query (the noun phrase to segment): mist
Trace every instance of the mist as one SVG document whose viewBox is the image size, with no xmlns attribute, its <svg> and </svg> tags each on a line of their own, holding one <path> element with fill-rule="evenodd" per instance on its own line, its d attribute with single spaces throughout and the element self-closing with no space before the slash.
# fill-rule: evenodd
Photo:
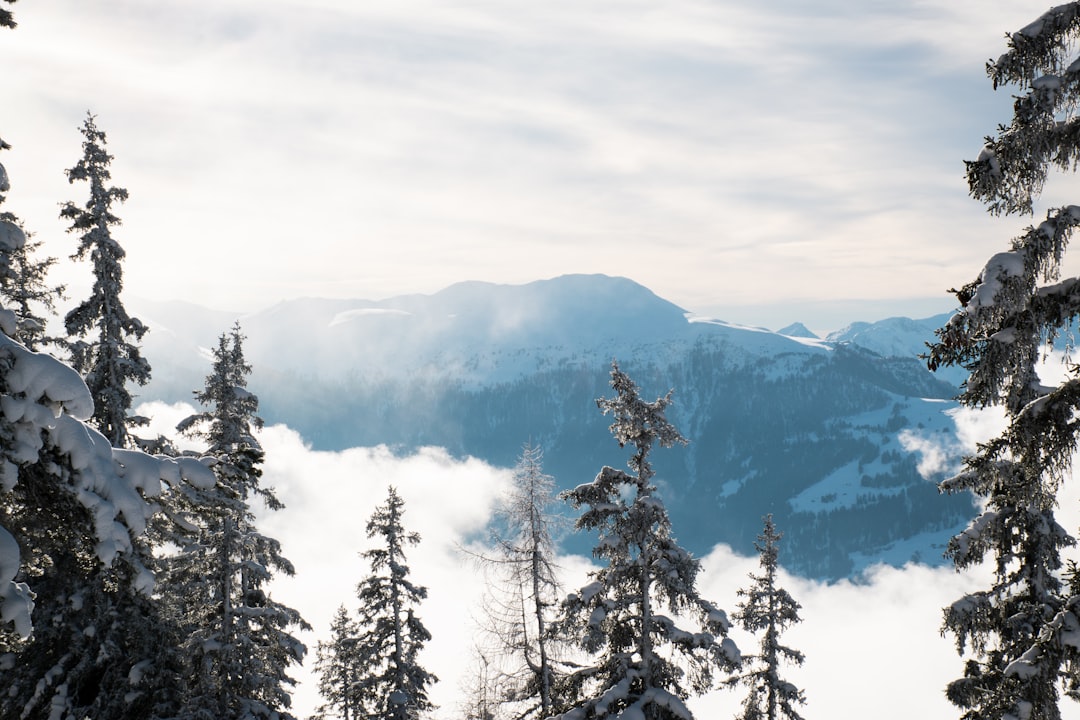
<svg viewBox="0 0 1080 720">
<path fill-rule="evenodd" d="M 392 484 L 406 502 L 404 524 L 423 538 L 409 555 L 411 578 L 430 591 L 418 614 L 434 636 L 420 658 L 425 667 L 441 679 L 430 692 L 440 720 L 461 717 L 461 700 L 471 667 L 475 614 L 485 584 L 481 573 L 460 549 L 464 545 L 481 546 L 487 538 L 486 527 L 500 493 L 509 486 L 510 472 L 475 459 L 456 459 L 437 447 L 399 456 L 385 446 L 332 452 L 312 450 L 298 433 L 280 424 L 263 429 L 259 437 L 265 451 L 264 482 L 274 487 L 286 507 L 278 512 L 260 512 L 259 528 L 278 540 L 298 571 L 294 577 L 277 577 L 270 588 L 275 598 L 299 610 L 314 629 L 299 635 L 309 648 L 304 667 L 291 672 L 296 679 L 293 713 L 300 718 L 309 716 L 320 702 L 314 672 L 317 641 L 328 638 L 331 619 L 339 604 L 354 609 L 355 587 L 368 569 L 357 554 L 369 547 L 364 525 Z M 951 637 L 941 636 L 942 608 L 988 582 L 987 570 L 959 573 L 951 568 L 908 565 L 901 568 L 874 566 L 857 582 L 824 583 L 780 573 L 780 583 L 802 604 L 802 622 L 785 633 L 783 642 L 806 653 L 804 666 L 787 668 L 785 676 L 806 692 L 806 718 L 858 717 L 870 709 L 880 720 L 959 716 L 943 695 L 946 684 L 962 674 L 963 664 Z M 720 544 L 702 559 L 701 594 L 732 614 L 738 601 L 736 590 L 749 585 L 748 573 L 759 571 L 757 557 L 742 557 Z M 689 703 L 701 720 L 734 716 L 746 694 L 742 689 L 722 689 Z M 151 431 L 166 430 L 193 410 L 190 406 L 153 403 L 139 409 L 155 418 Z M 1072 482 L 1062 488 L 1059 522 L 1075 532 L 1080 524 L 1080 497 Z M 997 426 L 985 416 L 954 414 L 966 445 Z M 576 588 L 592 565 L 587 557 L 559 557 L 567 589 Z M 744 653 L 756 652 L 755 638 L 735 628 L 731 634 Z M 1070 700 L 1061 701 L 1064 720 L 1080 720 L 1080 708 Z"/>
</svg>

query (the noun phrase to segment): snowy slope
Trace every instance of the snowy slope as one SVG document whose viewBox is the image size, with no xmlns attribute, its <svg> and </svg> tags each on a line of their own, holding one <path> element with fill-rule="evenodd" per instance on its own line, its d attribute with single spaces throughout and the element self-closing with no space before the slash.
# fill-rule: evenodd
<svg viewBox="0 0 1080 720">
<path fill-rule="evenodd" d="M 297 428 L 316 449 L 385 444 L 405 450 L 430 443 L 509 467 L 530 438 L 545 449 L 545 467 L 565 488 L 591 479 L 602 465 L 622 466 L 628 456 L 611 439 L 594 399 L 610 393 L 606 374 L 614 357 L 648 396 L 676 390 L 669 416 L 692 443 L 655 454 L 658 477 L 681 541 L 700 554 L 722 541 L 750 554 L 763 514 L 771 511 L 791 541 L 789 564 L 805 574 L 830 578 L 851 575 L 883 552 L 896 563 L 917 555 L 933 562 L 937 546 L 972 513 L 967 498 L 942 498 L 918 470 L 920 455 L 902 439 L 911 432 L 953 433 L 945 411 L 957 388 L 930 375 L 916 356 L 933 333 L 930 320 L 854 325 L 821 341 L 792 327 L 784 334 L 693 316 L 630 280 L 599 275 L 573 275 L 517 286 L 468 282 L 431 295 L 411 295 L 381 301 L 308 299 L 285 302 L 241 319 L 264 418 Z M 187 401 L 210 367 L 199 351 L 232 322 L 197 332 L 159 306 L 147 319 L 152 328 L 145 348 L 156 375 L 142 397 Z M 170 371 L 159 380 L 162 362 Z"/>
</svg>

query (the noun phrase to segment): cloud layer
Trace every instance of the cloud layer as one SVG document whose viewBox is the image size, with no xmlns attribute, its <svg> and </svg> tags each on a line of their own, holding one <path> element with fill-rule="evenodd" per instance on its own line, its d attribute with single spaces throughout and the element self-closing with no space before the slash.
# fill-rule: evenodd
<svg viewBox="0 0 1080 720">
<path fill-rule="evenodd" d="M 282 541 L 285 553 L 297 568 L 297 576 L 274 581 L 274 596 L 299 610 L 315 629 L 302 637 L 310 649 L 306 666 L 295 675 L 302 681 L 294 694 L 297 717 L 307 716 L 319 703 L 313 671 L 317 641 L 326 638 L 333 613 L 340 604 L 353 608 L 355 586 L 366 570 L 356 553 L 368 547 L 363 527 L 375 506 L 385 499 L 387 485 L 395 485 L 406 502 L 405 525 L 423 535 L 423 543 L 410 554 L 411 577 L 431 591 L 419 614 L 434 635 L 423 656 L 424 665 L 441 678 L 432 695 L 440 707 L 437 718 L 458 718 L 463 688 L 470 678 L 475 617 L 484 586 L 480 572 L 458 551 L 462 544 L 484 542 L 484 529 L 497 497 L 507 486 L 508 472 L 473 459 L 458 460 L 433 447 L 408 456 L 397 456 L 385 448 L 356 448 L 341 452 L 313 452 L 295 432 L 281 425 L 265 429 L 260 438 L 267 452 L 264 479 L 276 488 L 287 509 L 262 515 L 259 528 Z M 910 566 L 902 568 L 877 567 L 859 583 L 824 584 L 781 573 L 781 583 L 802 605 L 802 623 L 789 630 L 784 641 L 807 654 L 803 668 L 789 668 L 785 676 L 807 692 L 806 717 L 858 717 L 869 711 L 880 720 L 954 716 L 957 712 L 944 700 L 943 687 L 963 671 L 951 639 L 939 636 L 943 607 L 987 582 L 983 571 L 959 574 L 950 569 Z M 733 613 L 739 588 L 749 586 L 748 573 L 758 572 L 757 558 L 739 557 L 720 545 L 704 558 L 699 587 L 703 595 Z M 699 719 L 732 717 L 745 695 L 726 689 L 691 702 Z M 154 431 L 165 431 L 192 411 L 190 407 L 152 404 L 138 409 L 155 417 Z M 1067 483 L 1062 495 L 1061 524 L 1074 530 L 1080 523 L 1078 489 Z M 590 564 L 585 557 L 562 557 L 568 588 L 578 587 Z M 986 437 L 985 419 L 958 417 L 968 443 Z M 736 628 L 732 635 L 745 654 L 755 652 L 755 640 Z M 1065 720 L 1080 719 L 1080 708 L 1070 702 L 1062 709 Z"/>
<path fill-rule="evenodd" d="M 961 160 L 977 153 L 982 137 L 1007 116 L 1009 97 L 992 93 L 981 72 L 986 57 L 1000 53 L 1004 31 L 1028 23 L 1032 10 L 1012 2 L 769 3 L 612 0 L 584 3 L 475 0 L 450 6 L 428 0 L 365 3 L 228 0 L 194 11 L 176 0 L 159 2 L 58 0 L 18 7 L 19 28 L 0 37 L 0 65 L 20 69 L 0 79 L 4 101 L 3 136 L 16 147 L 4 157 L 14 181 L 10 204 L 60 257 L 72 249 L 56 216 L 56 203 L 86 194 L 67 185 L 61 172 L 79 157 L 77 126 L 89 107 L 110 136 L 116 182 L 132 191 L 118 236 L 128 250 L 127 287 L 151 298 L 195 299 L 229 309 L 247 309 L 301 294 L 368 297 L 435 290 L 462 279 L 520 282 L 574 271 L 627 275 L 689 309 L 779 302 L 938 297 L 979 270 L 989 236 L 1003 245 L 1018 224 L 991 220 L 966 195 Z"/>
</svg>

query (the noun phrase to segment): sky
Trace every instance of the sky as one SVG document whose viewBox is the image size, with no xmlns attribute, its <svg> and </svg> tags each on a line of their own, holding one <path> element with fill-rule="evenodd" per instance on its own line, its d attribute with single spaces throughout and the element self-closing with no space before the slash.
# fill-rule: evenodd
<svg viewBox="0 0 1080 720">
<path fill-rule="evenodd" d="M 19 27 L 0 36 L 0 135 L 14 147 L 1 158 L 13 181 L 6 208 L 20 216 L 53 255 L 66 259 L 76 245 L 57 216 L 59 202 L 85 202 L 86 187 L 69 185 L 64 174 L 80 157 L 79 126 L 89 109 L 108 135 L 114 183 L 131 192 L 114 235 L 126 249 L 125 292 L 154 300 L 186 300 L 223 310 L 249 312 L 302 296 L 380 299 L 407 293 L 431 293 L 464 279 L 517 284 L 572 272 L 628 276 L 689 311 L 774 329 L 799 319 L 818 332 L 893 315 L 924 317 L 953 308 L 946 289 L 967 283 L 1030 220 L 990 218 L 966 193 L 962 161 L 977 156 L 983 138 L 1010 115 L 1009 90 L 993 91 L 984 74 L 985 61 L 1004 51 L 1004 34 L 1028 24 L 1044 7 L 1020 0 L 732 1 L 432 0 L 220 0 L 197 7 L 178 0 L 28 0 L 13 6 Z M 64 261 L 55 276 L 74 285 L 88 282 L 89 268 Z M 1074 183 L 1060 177 L 1048 190 L 1048 203 Z"/>
</svg>

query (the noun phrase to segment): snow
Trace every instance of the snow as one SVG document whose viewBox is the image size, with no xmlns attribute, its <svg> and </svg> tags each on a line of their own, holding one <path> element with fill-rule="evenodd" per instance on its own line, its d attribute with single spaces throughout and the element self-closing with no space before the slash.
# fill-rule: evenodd
<svg viewBox="0 0 1080 720">
<path fill-rule="evenodd" d="M 24 638 L 28 637 L 32 630 L 31 615 L 34 605 L 29 588 L 26 584 L 14 582 L 20 566 L 20 554 L 19 547 L 15 539 L 7 530 L 0 526 L 0 623 L 13 625 L 17 633 Z"/>
<path fill-rule="evenodd" d="M 0 247 L 9 251 L 24 247 L 26 239 L 24 232 L 15 224 L 5 220 L 0 220 Z"/>
<path fill-rule="evenodd" d="M 598 594 L 602 592 L 604 588 L 604 584 L 599 581 L 595 581 L 583 587 L 580 591 L 580 597 L 582 602 L 587 604 Z"/>
<path fill-rule="evenodd" d="M 1025 253 L 1021 251 L 1009 251 L 995 254 L 989 259 L 980 276 L 980 282 L 975 291 L 974 295 L 966 306 L 965 311 L 970 313 L 981 308 L 985 308 L 994 306 L 996 298 L 1005 280 L 1011 277 L 1018 277 L 1023 275 L 1025 270 Z"/>
<path fill-rule="evenodd" d="M 1010 677 L 1016 677 L 1022 680 L 1029 680 L 1039 675 L 1041 671 L 1038 661 L 1041 651 L 1039 647 L 1035 646 L 1030 649 L 1019 658 L 1008 665 L 1004 671 L 1005 676 Z"/>
<path fill-rule="evenodd" d="M 30 399 L 52 407 L 54 414 L 60 416 L 61 409 L 76 419 L 87 420 L 93 415 L 93 401 L 85 383 L 76 371 L 50 356 L 29 351 L 7 336 L 0 335 L 0 352 L 11 356 L 14 362 L 6 377 L 8 392 L 14 394 L 22 394 Z"/>
<path fill-rule="evenodd" d="M 1000 164 L 998 158 L 991 148 L 985 147 L 981 150 L 977 160 L 979 162 L 988 162 L 990 166 L 991 174 L 994 177 L 1000 177 L 1001 175 Z"/>
<path fill-rule="evenodd" d="M 372 317 L 409 317 L 413 314 L 407 311 L 393 308 L 371 307 L 366 307 L 337 313 L 329 322 L 327 327 L 333 327 L 352 322 L 361 318 Z"/>
</svg>

